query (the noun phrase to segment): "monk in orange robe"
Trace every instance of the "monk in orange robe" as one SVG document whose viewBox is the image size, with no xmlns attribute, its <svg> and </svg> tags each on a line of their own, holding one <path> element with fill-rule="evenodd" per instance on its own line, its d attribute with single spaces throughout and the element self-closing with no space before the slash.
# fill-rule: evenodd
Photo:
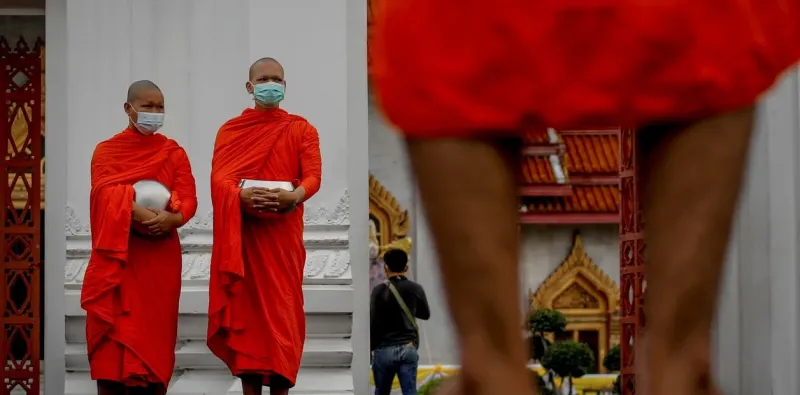
<svg viewBox="0 0 800 395">
<path fill-rule="evenodd" d="M 268 385 L 272 394 L 286 394 L 295 383 L 300 364 L 305 337 L 305 320 L 302 285 L 306 253 L 303 241 L 303 202 L 319 191 L 321 180 L 321 160 L 317 130 L 306 119 L 279 109 L 279 103 L 283 99 L 286 85 L 282 66 L 271 57 L 257 60 L 251 67 L 245 89 L 254 96 L 255 107 L 226 122 L 217 133 L 212 163 L 211 188 L 214 217 L 214 243 L 212 254 L 207 345 L 228 366 L 233 375 L 241 377 L 244 395 L 261 394 L 262 386 Z M 280 181 L 291 182 L 294 186 L 293 192 L 283 189 L 240 188 L 242 180 Z"/>
<path fill-rule="evenodd" d="M 164 98 L 159 88 L 151 81 L 138 81 L 130 86 L 124 108 L 129 118 L 128 128 L 96 146 L 91 164 L 91 183 L 90 208 L 92 250 L 82 289 L 81 304 L 87 313 L 86 338 L 92 379 L 97 380 L 99 395 L 130 394 L 164 394 L 173 374 L 181 281 L 181 247 L 177 229 L 193 217 L 197 207 L 195 183 L 186 152 L 174 141 L 156 132 L 163 122 Z M 142 180 L 156 180 L 173 192 L 168 207 L 163 210 L 148 209 L 136 203 L 133 184 Z"/>
<path fill-rule="evenodd" d="M 461 350 L 460 392 L 464 394 L 531 394 L 518 312 L 518 243 L 517 181 L 521 134 L 530 128 L 583 129 L 619 125 L 638 128 L 640 148 L 620 144 L 625 159 L 636 149 L 643 213 L 634 213 L 634 232 L 646 232 L 647 274 L 647 337 L 637 339 L 636 361 L 643 370 L 637 377 L 636 389 L 649 395 L 706 395 L 713 392 L 710 367 L 711 332 L 725 251 L 742 180 L 757 100 L 800 56 L 800 1 L 784 0 L 502 0 L 495 3 L 471 0 L 380 0 L 371 43 L 374 82 L 385 114 L 407 138 L 409 154 L 438 250 L 443 279 Z"/>
</svg>

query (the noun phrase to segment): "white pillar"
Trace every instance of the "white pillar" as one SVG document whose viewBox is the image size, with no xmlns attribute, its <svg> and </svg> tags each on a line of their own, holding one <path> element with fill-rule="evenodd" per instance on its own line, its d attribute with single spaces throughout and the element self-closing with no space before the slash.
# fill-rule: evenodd
<svg viewBox="0 0 800 395">
<path fill-rule="evenodd" d="M 800 332 L 798 294 L 800 283 L 800 259 L 798 219 L 800 198 L 800 138 L 797 71 L 792 70 L 760 103 L 756 132 L 752 142 L 749 168 L 735 227 L 731 240 L 717 321 L 717 369 L 723 392 L 731 395 L 796 393 L 800 383 L 797 373 L 800 368 Z M 720 144 L 725 144 L 724 134 L 719 137 Z"/>
<path fill-rule="evenodd" d="M 64 394 L 65 361 L 64 352 L 65 347 L 64 292 L 64 270 L 66 259 L 64 206 L 66 206 L 67 171 L 67 135 L 64 128 L 68 121 L 68 110 L 64 104 L 68 98 L 66 0 L 46 0 L 46 34 L 45 41 L 47 46 L 46 61 L 46 98 L 45 115 L 47 131 L 51 131 L 45 140 L 46 164 L 47 179 L 45 193 L 45 200 L 50 208 L 45 210 L 45 243 L 44 247 L 46 268 L 44 277 L 45 301 L 45 316 L 43 332 L 44 340 L 44 367 L 45 371 L 44 394 Z"/>
<path fill-rule="evenodd" d="M 195 344 L 204 340 L 205 320 L 196 318 L 207 309 L 209 257 L 211 242 L 210 160 L 217 128 L 253 103 L 245 88 L 250 64 L 260 57 L 274 57 L 284 65 L 288 92 L 282 108 L 307 118 L 319 130 L 323 160 L 322 190 L 306 204 L 306 244 L 309 251 L 305 272 L 304 292 L 310 332 L 303 363 L 338 360 L 338 367 L 352 368 L 353 382 L 337 389 L 366 395 L 368 391 L 368 275 L 366 270 L 350 271 L 350 261 L 367 262 L 368 163 L 367 150 L 366 1 L 324 0 L 172 0 L 167 2 L 154 0 L 60 0 L 65 6 L 66 27 L 60 38 L 66 51 L 62 54 L 62 96 L 48 94 L 48 126 L 55 139 L 61 138 L 62 162 L 54 162 L 53 140 L 48 140 L 48 164 L 61 167 L 63 187 L 54 191 L 52 176 L 48 177 L 48 202 L 60 202 L 67 207 L 67 249 L 66 278 L 60 291 L 66 293 L 67 339 L 81 339 L 83 313 L 79 306 L 80 287 L 89 251 L 88 201 L 90 157 L 95 144 L 122 130 L 128 124 L 123 108 L 127 86 L 135 80 L 150 79 L 160 86 L 165 95 L 167 115 L 163 133 L 177 140 L 188 152 L 198 186 L 199 207 L 196 218 L 181 231 L 185 250 L 179 338 Z M 334 350 L 310 346 L 327 327 L 342 320 L 327 321 L 334 316 L 347 319 L 352 313 L 352 339 L 342 335 Z M 171 390 L 181 393 L 212 390 L 185 382 L 211 378 L 208 372 L 190 372 L 178 377 Z M 85 370 L 85 358 L 72 354 L 81 348 L 67 346 L 67 369 Z M 192 364 L 215 363 L 209 353 L 191 358 Z M 232 379 L 221 393 L 242 391 Z M 177 369 L 188 358 L 179 346 Z M 296 391 L 303 393 L 304 380 L 302 368 Z M 60 117 L 49 118 L 52 111 L 63 111 Z M 68 383 L 67 392 L 78 389 Z M 48 244 L 60 237 L 53 235 Z"/>
</svg>

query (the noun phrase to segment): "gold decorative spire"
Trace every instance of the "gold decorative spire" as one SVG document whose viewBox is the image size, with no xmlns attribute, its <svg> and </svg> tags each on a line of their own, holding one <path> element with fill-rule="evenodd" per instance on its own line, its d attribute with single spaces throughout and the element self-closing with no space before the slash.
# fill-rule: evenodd
<svg viewBox="0 0 800 395">
<path fill-rule="evenodd" d="M 396 240 L 389 244 L 385 245 L 381 247 L 381 256 L 390 250 L 397 249 L 404 251 L 406 254 L 410 254 L 412 246 L 412 239 L 409 237 L 404 237 L 406 238 Z"/>
<path fill-rule="evenodd" d="M 585 251 L 581 236 L 576 231 L 572 248 L 569 254 L 562 262 L 542 283 L 536 291 L 529 294 L 530 308 L 559 308 L 553 304 L 561 304 L 555 300 L 562 295 L 574 290 L 576 283 L 588 283 L 607 301 L 609 310 L 619 309 L 620 293 L 618 286 L 603 270 L 594 263 Z"/>
</svg>

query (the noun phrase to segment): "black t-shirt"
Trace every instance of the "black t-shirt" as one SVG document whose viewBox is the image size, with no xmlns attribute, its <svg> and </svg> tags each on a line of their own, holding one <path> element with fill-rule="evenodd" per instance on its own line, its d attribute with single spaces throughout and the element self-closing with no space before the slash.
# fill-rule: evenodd
<svg viewBox="0 0 800 395">
<path fill-rule="evenodd" d="M 370 310 L 371 350 L 418 341 L 416 331 L 407 318 L 388 286 L 384 283 L 373 288 L 370 301 Z M 403 276 L 395 276 L 389 279 L 395 287 L 410 311 L 417 319 L 426 320 L 430 318 L 430 311 L 423 287 Z"/>
</svg>

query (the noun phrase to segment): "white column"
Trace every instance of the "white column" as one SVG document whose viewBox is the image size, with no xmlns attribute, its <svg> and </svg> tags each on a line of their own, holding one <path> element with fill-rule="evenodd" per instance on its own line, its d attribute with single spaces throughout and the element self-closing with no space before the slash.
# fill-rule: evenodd
<svg viewBox="0 0 800 395">
<path fill-rule="evenodd" d="M 797 373 L 800 368 L 800 329 L 798 305 L 799 268 L 800 260 L 798 218 L 800 198 L 800 181 L 800 126 L 797 73 L 793 69 L 760 103 L 756 132 L 752 142 L 749 168 L 735 227 L 731 240 L 717 321 L 717 342 L 718 374 L 724 393 L 734 395 L 761 393 L 787 394 L 795 392 L 800 384 Z M 725 135 L 720 135 L 720 144 L 725 144 Z"/>
<path fill-rule="evenodd" d="M 319 129 L 323 162 L 323 188 L 307 203 L 305 237 L 308 254 L 305 270 L 304 295 L 309 328 L 304 363 L 338 360 L 338 366 L 350 367 L 352 357 L 353 383 L 339 389 L 366 395 L 368 388 L 368 272 L 350 270 L 350 261 L 367 262 L 367 215 L 368 199 L 366 40 L 366 2 L 338 0 L 168 0 L 60 0 L 66 3 L 66 30 L 61 36 L 65 53 L 55 53 L 62 57 L 63 95 L 48 93 L 48 111 L 63 111 L 62 116 L 47 117 L 54 139 L 48 139 L 48 163 L 63 170 L 63 187 L 54 191 L 52 176 L 48 180 L 48 202 L 62 202 L 66 208 L 67 258 L 64 283 L 67 339 L 81 339 L 83 313 L 79 306 L 80 287 L 90 248 L 88 206 L 90 157 L 96 144 L 122 130 L 128 122 L 122 107 L 129 83 L 148 78 L 160 86 L 165 95 L 167 115 L 163 133 L 177 140 L 188 152 L 198 186 L 199 205 L 197 216 L 181 231 L 184 254 L 179 338 L 195 344 L 204 339 L 205 322 L 195 315 L 206 313 L 212 218 L 209 184 L 210 163 L 216 131 L 225 122 L 253 103 L 245 88 L 250 64 L 260 57 L 275 57 L 285 66 L 288 93 L 282 107 L 307 119 Z M 333 349 L 315 345 L 327 329 L 339 331 L 341 318 L 348 319 L 353 316 L 347 332 Z M 202 351 L 178 348 L 178 370 L 186 360 L 196 364 L 217 363 Z M 86 363 L 67 346 L 67 368 L 84 369 Z M 198 386 L 182 384 L 194 371 L 179 377 L 172 390 L 190 394 Z M 238 384 L 230 382 L 225 390 L 237 394 Z M 302 369 L 296 390 L 303 394 L 303 373 Z M 58 148 L 69 156 L 57 163 Z M 60 132 L 62 147 L 51 148 Z M 199 380 L 211 376 L 205 373 L 195 373 Z M 49 294 L 57 294 L 60 289 L 50 287 Z M 48 243 L 60 237 L 52 235 Z"/>
<path fill-rule="evenodd" d="M 46 73 L 46 102 L 45 115 L 47 131 L 52 131 L 45 140 L 47 182 L 45 192 L 45 200 L 51 209 L 45 210 L 45 263 L 46 267 L 44 279 L 45 299 L 45 316 L 43 332 L 44 340 L 44 367 L 45 371 L 44 394 L 64 394 L 65 361 L 64 352 L 65 347 L 64 292 L 64 269 L 66 261 L 66 250 L 64 233 L 65 225 L 64 212 L 62 208 L 66 206 L 67 170 L 67 135 L 64 131 L 64 127 L 68 122 L 68 111 L 64 104 L 68 98 L 66 0 L 46 0 L 46 35 L 45 40 L 47 44 Z"/>
</svg>

